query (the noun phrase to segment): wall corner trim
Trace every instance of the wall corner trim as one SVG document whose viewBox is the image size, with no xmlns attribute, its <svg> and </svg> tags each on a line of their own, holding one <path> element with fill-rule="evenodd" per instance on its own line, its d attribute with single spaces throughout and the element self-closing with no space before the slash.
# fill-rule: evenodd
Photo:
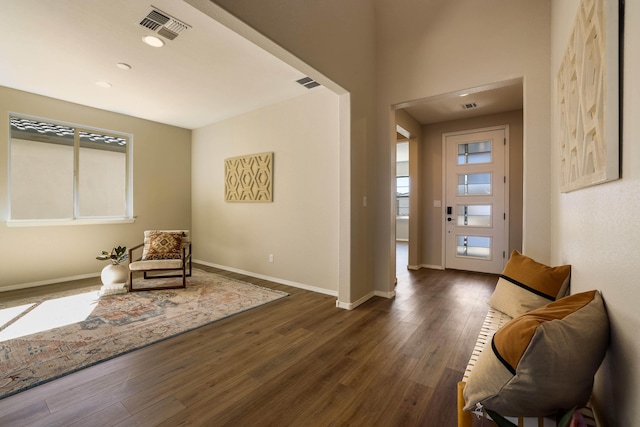
<svg viewBox="0 0 640 427">
<path fill-rule="evenodd" d="M 371 292 L 356 301 L 351 303 L 345 302 L 338 300 L 336 302 L 336 307 L 348 310 L 352 310 L 370 299 L 375 296 L 376 296 L 375 292 Z"/>
</svg>

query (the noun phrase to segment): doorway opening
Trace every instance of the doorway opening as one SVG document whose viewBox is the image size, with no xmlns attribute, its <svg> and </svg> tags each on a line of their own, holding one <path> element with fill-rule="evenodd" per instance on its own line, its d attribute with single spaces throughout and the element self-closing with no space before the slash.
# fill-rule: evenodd
<svg viewBox="0 0 640 427">
<path fill-rule="evenodd" d="M 408 246 L 409 238 L 410 194 L 409 157 L 409 141 L 403 137 L 403 139 L 399 139 L 396 144 L 395 202 L 396 244 L 396 263 L 397 267 L 403 266 L 406 270 L 409 261 L 408 254 L 409 250 Z M 395 277 L 399 276 L 398 270 Z"/>
<path fill-rule="evenodd" d="M 395 210 L 396 218 L 396 242 L 409 242 L 409 236 L 410 192 L 409 161 L 409 140 L 397 142 L 396 147 L 396 206 Z"/>
<path fill-rule="evenodd" d="M 417 136 L 403 126 L 396 124 L 396 135 L 394 143 L 394 151 L 393 220 L 394 227 L 393 232 L 395 247 L 396 281 L 407 269 L 411 269 L 412 260 L 417 257 L 417 250 L 415 245 L 418 226 L 416 222 L 418 219 L 416 197 L 419 185 L 417 175 Z M 401 272 L 396 271 L 401 267 Z"/>
<path fill-rule="evenodd" d="M 418 135 L 410 143 L 415 155 L 415 161 L 409 164 L 416 179 L 411 181 L 410 218 L 408 254 L 410 270 L 446 268 L 444 251 L 447 219 L 447 206 L 444 188 L 443 135 L 449 133 L 461 133 L 471 129 L 497 128 L 507 126 L 509 147 L 507 153 L 510 179 L 504 214 L 509 213 L 506 219 L 507 238 L 505 244 L 506 257 L 514 249 L 522 249 L 523 189 L 522 175 L 523 161 L 523 78 L 508 80 L 392 105 L 395 124 L 400 124 Z M 396 155 L 396 134 L 389 149 Z M 394 257 L 389 266 L 395 270 L 398 263 Z M 467 240 L 467 248 L 472 250 L 475 243 Z M 395 177 L 393 173 L 390 187 L 395 187 Z M 401 251 L 396 250 L 396 259 L 404 255 Z M 393 242 L 397 243 L 395 226 L 393 232 Z M 464 108 L 468 104 L 473 104 L 475 108 Z M 467 208 L 468 219 L 472 212 Z M 392 199 L 395 204 L 395 190 Z"/>
</svg>

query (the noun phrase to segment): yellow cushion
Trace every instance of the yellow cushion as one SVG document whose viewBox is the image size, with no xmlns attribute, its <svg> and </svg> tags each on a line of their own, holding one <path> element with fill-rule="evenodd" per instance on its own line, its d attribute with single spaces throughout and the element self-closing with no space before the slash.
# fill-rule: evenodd
<svg viewBox="0 0 640 427">
<path fill-rule="evenodd" d="M 490 306 L 514 318 L 564 296 L 567 292 L 570 278 L 571 266 L 567 265 L 555 267 L 550 267 L 540 263 L 514 250 L 502 273 L 499 278 L 495 289 L 489 301 Z"/>
</svg>

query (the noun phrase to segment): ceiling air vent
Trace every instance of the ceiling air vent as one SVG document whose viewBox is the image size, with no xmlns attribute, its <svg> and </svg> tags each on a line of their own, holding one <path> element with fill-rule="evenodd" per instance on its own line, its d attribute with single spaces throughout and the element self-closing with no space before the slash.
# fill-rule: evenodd
<svg viewBox="0 0 640 427">
<path fill-rule="evenodd" d="M 149 29 L 170 40 L 174 39 L 184 30 L 190 27 L 189 25 L 172 17 L 171 15 L 167 14 L 152 6 L 147 15 L 138 23 L 142 26 Z"/>
<path fill-rule="evenodd" d="M 477 107 L 478 106 L 476 102 L 471 102 L 469 103 L 461 104 L 461 107 L 464 109 L 472 109 Z"/>
<path fill-rule="evenodd" d="M 320 84 L 309 77 L 305 77 L 303 78 L 296 81 L 296 82 L 304 86 L 308 89 L 314 88 L 315 87 L 320 86 Z"/>
</svg>

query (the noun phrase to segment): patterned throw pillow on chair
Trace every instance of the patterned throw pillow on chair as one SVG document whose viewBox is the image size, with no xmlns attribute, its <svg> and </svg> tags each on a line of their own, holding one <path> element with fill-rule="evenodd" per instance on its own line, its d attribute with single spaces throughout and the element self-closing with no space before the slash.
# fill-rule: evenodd
<svg viewBox="0 0 640 427">
<path fill-rule="evenodd" d="M 145 231 L 143 253 L 142 260 L 155 260 L 178 259 L 182 259 L 182 232 L 167 232 L 154 230 L 152 231 Z"/>
</svg>

